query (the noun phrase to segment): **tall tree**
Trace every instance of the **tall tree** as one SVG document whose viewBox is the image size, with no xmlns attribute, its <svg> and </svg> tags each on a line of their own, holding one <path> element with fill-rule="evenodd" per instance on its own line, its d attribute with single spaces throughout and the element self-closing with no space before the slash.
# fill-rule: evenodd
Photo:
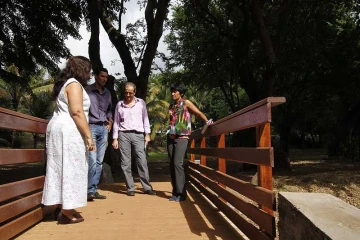
<svg viewBox="0 0 360 240">
<path fill-rule="evenodd" d="M 146 35 L 144 39 L 135 39 L 136 44 L 129 34 L 124 34 L 121 29 L 122 25 L 122 18 L 126 11 L 124 4 L 126 0 L 115 1 L 115 0 L 108 1 L 102 0 L 87 0 L 88 8 L 88 13 L 87 17 L 89 26 L 91 30 L 91 38 L 89 44 L 89 55 L 92 62 L 101 67 L 101 60 L 99 56 L 99 41 L 98 37 L 99 33 L 98 18 L 108 35 L 110 40 L 119 54 L 123 64 L 125 75 L 128 81 L 134 82 L 137 86 L 137 96 L 144 99 L 146 98 L 148 85 L 148 81 L 151 71 L 152 64 L 156 53 L 159 41 L 162 35 L 164 22 L 167 16 L 169 4 L 170 0 L 157 0 L 139 1 L 145 8 L 145 15 L 144 17 L 146 25 L 139 19 L 135 24 L 136 27 L 145 27 L 146 31 Z M 141 54 L 138 58 L 138 63 L 135 62 L 136 58 L 132 54 L 132 50 L 136 53 Z M 130 24 L 127 28 L 133 28 Z M 139 71 L 136 67 L 140 67 Z M 116 22 L 118 26 L 116 28 Z"/>
</svg>

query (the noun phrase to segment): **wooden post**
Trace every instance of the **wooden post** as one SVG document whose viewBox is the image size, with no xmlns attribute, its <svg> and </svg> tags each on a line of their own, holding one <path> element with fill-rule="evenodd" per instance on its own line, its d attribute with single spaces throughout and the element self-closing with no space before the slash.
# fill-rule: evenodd
<svg viewBox="0 0 360 240">
<path fill-rule="evenodd" d="M 200 158 L 200 164 L 206 166 L 206 157 L 205 155 L 201 155 Z M 206 148 L 206 138 L 204 137 L 202 137 L 201 140 L 200 148 Z"/>
<path fill-rule="evenodd" d="M 271 134 L 270 123 L 266 123 L 266 124 L 256 127 L 256 134 L 257 146 L 260 147 L 271 147 Z M 273 190 L 272 175 L 272 167 L 264 166 L 259 165 L 261 166 L 258 166 L 258 185 L 261 187 L 271 190 Z M 260 205 L 260 208 L 265 211 L 271 214 L 273 214 L 273 209 L 270 209 L 266 207 Z"/>
<path fill-rule="evenodd" d="M 226 160 L 223 158 L 218 158 L 218 170 L 221 172 L 226 173 Z M 217 137 L 217 147 L 220 148 L 225 148 L 225 134 L 222 134 Z"/>
<path fill-rule="evenodd" d="M 195 146 L 195 139 L 191 139 L 190 144 L 190 148 L 194 148 Z M 190 161 L 193 162 L 195 161 L 195 154 L 190 154 Z"/>
</svg>

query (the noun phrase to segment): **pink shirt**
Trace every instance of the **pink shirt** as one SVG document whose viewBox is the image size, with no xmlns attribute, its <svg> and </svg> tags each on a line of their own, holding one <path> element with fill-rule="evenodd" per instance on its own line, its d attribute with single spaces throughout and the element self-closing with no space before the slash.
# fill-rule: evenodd
<svg viewBox="0 0 360 240">
<path fill-rule="evenodd" d="M 135 97 L 135 103 L 131 108 L 123 102 L 125 101 L 119 101 L 116 107 L 114 116 L 113 135 L 113 139 L 118 139 L 118 132 L 121 131 L 134 130 L 138 132 L 142 132 L 146 134 L 150 134 L 150 125 L 147 111 L 146 107 L 146 103 L 141 99 Z"/>
</svg>

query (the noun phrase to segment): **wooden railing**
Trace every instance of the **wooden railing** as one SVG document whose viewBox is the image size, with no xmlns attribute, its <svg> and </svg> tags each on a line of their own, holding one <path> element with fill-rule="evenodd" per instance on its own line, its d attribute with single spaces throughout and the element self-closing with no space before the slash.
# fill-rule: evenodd
<svg viewBox="0 0 360 240">
<path fill-rule="evenodd" d="M 43 219 L 44 211 L 41 207 L 42 190 L 44 182 L 44 176 L 39 176 L 26 179 L 20 181 L 10 182 L 0 185 L 0 239 L 8 239 L 13 237 Z M 0 108 L 0 129 L 5 129 L 14 131 L 27 132 L 42 134 L 46 133 L 46 129 L 48 121 L 23 114 L 2 108 Z M 32 164 L 37 162 L 41 162 L 45 160 L 45 149 L 14 149 L 0 148 L 0 167 L 11 166 L 14 164 Z M 21 179 L 21 175 L 15 178 Z"/>
<path fill-rule="evenodd" d="M 238 229 L 250 239 L 262 240 L 263 239 L 274 239 L 276 236 L 276 226 L 274 212 L 276 209 L 276 200 L 274 192 L 272 190 L 272 168 L 274 165 L 274 158 L 273 149 L 271 146 L 271 133 L 270 128 L 272 107 L 286 102 L 284 97 L 270 97 L 249 106 L 216 122 L 212 125 L 208 127 L 204 133 L 199 130 L 193 132 L 190 138 L 191 146 L 188 151 L 191 155 L 191 160 L 189 164 L 189 178 L 192 184 L 196 186 L 206 197 L 236 225 Z M 257 165 L 258 185 L 254 185 L 248 182 L 233 177 L 226 174 L 226 160 Z M 257 147 L 251 148 L 233 147 L 227 147 L 225 143 L 225 134 L 256 127 L 256 143 Z M 206 166 L 207 157 L 218 158 L 218 169 L 214 170 Z M 217 136 L 217 148 L 206 147 L 206 139 L 213 136 Z M 195 155 L 200 155 L 200 164 L 194 163 Z M 198 148 L 195 141 L 200 141 Z"/>
</svg>

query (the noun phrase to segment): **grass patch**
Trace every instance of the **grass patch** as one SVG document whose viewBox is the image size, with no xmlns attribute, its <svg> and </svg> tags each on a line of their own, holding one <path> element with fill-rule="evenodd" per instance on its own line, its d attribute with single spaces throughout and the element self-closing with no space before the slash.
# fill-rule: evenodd
<svg viewBox="0 0 360 240">
<path fill-rule="evenodd" d="M 168 161 L 168 156 L 167 152 L 151 151 L 148 152 L 147 160 L 150 162 L 161 162 Z"/>
</svg>

